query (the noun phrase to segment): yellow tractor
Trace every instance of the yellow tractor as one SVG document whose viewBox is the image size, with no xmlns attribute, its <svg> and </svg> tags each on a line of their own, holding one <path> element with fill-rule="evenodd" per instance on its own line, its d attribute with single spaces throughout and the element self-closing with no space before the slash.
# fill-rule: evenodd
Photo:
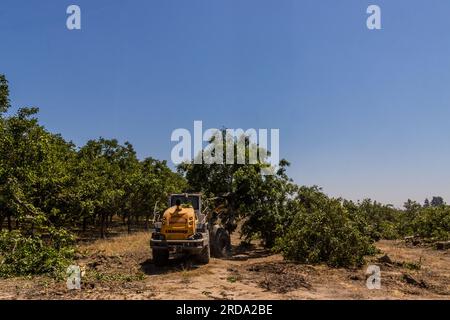
<svg viewBox="0 0 450 320">
<path fill-rule="evenodd" d="M 220 223 L 220 213 L 218 209 L 208 212 L 208 208 L 202 211 L 202 195 L 197 193 L 190 194 L 172 194 L 169 198 L 169 208 L 165 210 L 162 215 L 154 214 L 153 224 L 154 228 L 150 242 L 154 263 L 158 266 L 163 266 L 167 264 L 170 255 L 184 255 L 193 256 L 201 263 L 205 264 L 209 263 L 210 256 L 217 257 L 222 257 L 228 254 L 231 248 L 229 232 L 222 227 Z"/>
</svg>

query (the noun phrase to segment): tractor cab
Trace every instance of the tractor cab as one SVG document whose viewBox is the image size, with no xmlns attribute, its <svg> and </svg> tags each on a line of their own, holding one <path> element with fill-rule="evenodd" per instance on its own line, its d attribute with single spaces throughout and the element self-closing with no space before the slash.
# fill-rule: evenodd
<svg viewBox="0 0 450 320">
<path fill-rule="evenodd" d="M 202 207 L 201 194 L 172 194 L 169 198 L 169 207 L 173 207 L 177 205 L 177 203 L 182 203 L 180 204 L 186 206 L 190 206 L 193 208 L 196 215 L 197 220 L 201 223 L 205 223 L 205 216 L 202 212 Z"/>
</svg>

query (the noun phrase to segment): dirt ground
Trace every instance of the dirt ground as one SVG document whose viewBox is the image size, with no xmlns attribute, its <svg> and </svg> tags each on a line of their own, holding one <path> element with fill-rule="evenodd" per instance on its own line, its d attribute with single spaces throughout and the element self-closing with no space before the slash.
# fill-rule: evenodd
<svg viewBox="0 0 450 320">
<path fill-rule="evenodd" d="M 85 269 L 81 290 L 68 291 L 65 282 L 43 277 L 4 279 L 0 280 L 0 299 L 170 299 L 183 300 L 214 299 L 361 299 L 450 299 L 450 259 L 448 251 L 439 251 L 429 247 L 416 247 L 400 241 L 379 241 L 376 246 L 383 252 L 378 255 L 367 259 L 367 265 L 358 269 L 335 269 L 322 265 L 304 265 L 285 262 L 280 255 L 273 254 L 257 245 L 246 247 L 238 246 L 239 241 L 238 237 L 233 238 L 233 255 L 227 259 L 212 259 L 209 265 L 197 265 L 189 260 L 181 259 L 172 259 L 168 267 L 158 268 L 153 265 L 149 245 L 150 234 L 142 232 L 133 235 L 101 240 L 79 246 L 77 263 Z M 366 286 L 366 272 L 368 264 L 377 264 L 381 269 L 381 288 L 377 290 L 369 290 Z M 389 258 L 380 259 L 386 253 Z"/>
</svg>

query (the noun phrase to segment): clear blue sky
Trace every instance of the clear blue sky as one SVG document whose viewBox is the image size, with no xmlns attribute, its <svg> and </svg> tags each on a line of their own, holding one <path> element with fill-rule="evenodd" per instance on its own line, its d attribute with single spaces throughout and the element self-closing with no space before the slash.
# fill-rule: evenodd
<svg viewBox="0 0 450 320">
<path fill-rule="evenodd" d="M 140 157 L 151 156 L 169 160 L 172 146 L 170 135 L 175 128 L 192 128 L 194 120 L 203 120 L 205 127 L 254 128 L 280 128 L 281 155 L 292 163 L 289 173 L 298 184 L 321 185 L 327 194 L 354 199 L 370 198 L 400 206 L 407 198 L 423 201 L 426 196 L 440 195 L 450 201 L 450 2 L 446 0 L 425 1 L 411 0 L 382 1 L 348 0 L 292 0 L 144 0 L 121 1 L 111 0 L 42 0 L 38 1 L 0 0 L 0 73 L 5 73 L 10 81 L 13 106 L 40 106 L 40 119 L 46 127 L 81 145 L 91 138 L 114 137 L 132 142 Z M 378 4 L 382 10 L 382 31 L 369 31 L 366 27 L 366 9 L 369 4 Z M 66 9 L 69 4 L 78 4 L 82 10 L 82 31 L 66 30 Z"/>
</svg>

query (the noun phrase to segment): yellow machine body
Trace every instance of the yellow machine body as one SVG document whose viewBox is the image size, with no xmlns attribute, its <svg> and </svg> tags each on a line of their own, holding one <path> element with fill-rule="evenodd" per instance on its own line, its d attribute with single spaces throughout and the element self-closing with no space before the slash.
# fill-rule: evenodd
<svg viewBox="0 0 450 320">
<path fill-rule="evenodd" d="M 164 235 L 166 240 L 186 240 L 191 236 L 195 234 L 197 223 L 198 223 L 195 212 L 193 208 L 181 205 L 179 206 L 173 206 L 167 209 L 164 213 L 162 219 L 161 234 Z"/>
</svg>

